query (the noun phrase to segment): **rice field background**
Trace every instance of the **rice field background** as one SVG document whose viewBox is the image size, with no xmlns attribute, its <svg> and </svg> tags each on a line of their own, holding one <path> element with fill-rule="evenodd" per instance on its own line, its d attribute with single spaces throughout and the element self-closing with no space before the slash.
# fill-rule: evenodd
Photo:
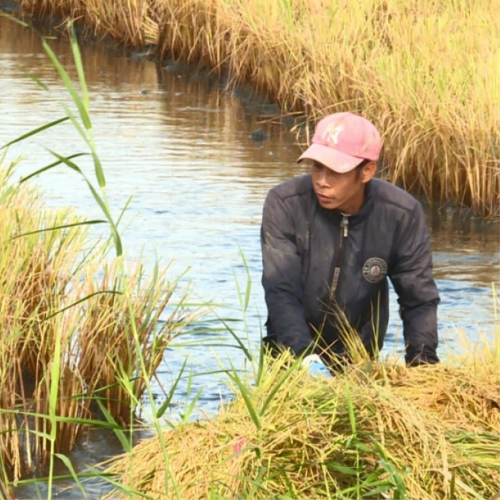
<svg viewBox="0 0 500 500">
<path fill-rule="evenodd" d="M 273 365 L 263 358 L 250 362 L 248 380 L 235 370 L 227 375 L 236 399 L 213 420 L 182 424 L 165 435 L 158 424 L 158 436 L 132 449 L 129 437 L 135 410 L 168 343 L 199 315 L 175 306 L 167 322 L 158 322 L 160 315 L 169 307 L 177 282 L 167 282 L 165 272 L 158 269 L 152 278 L 146 277 L 140 264 L 125 264 L 114 222 L 107 210 L 104 175 L 96 156 L 96 193 L 105 193 L 95 198 L 112 230 L 110 241 L 102 246 L 88 240 L 86 230 L 90 224 L 71 213 L 45 211 L 35 195 L 9 183 L 8 174 L 2 181 L 3 274 L 2 303 L 4 318 L 1 373 L 2 401 L 0 442 L 1 464 L 0 494 L 11 496 L 8 486 L 15 479 L 49 470 L 48 481 L 51 486 L 54 458 L 64 458 L 81 436 L 84 425 L 102 425 L 116 430 L 129 454 L 106 471 L 125 496 L 141 498 L 197 497 L 202 498 L 295 498 L 319 496 L 323 498 L 495 498 L 500 477 L 498 343 L 487 342 L 445 365 L 409 370 L 389 360 L 380 365 L 363 361 L 331 382 L 309 380 L 295 362 L 285 359 Z M 87 97 L 73 95 L 86 130 Z M 157 425 L 166 407 L 156 409 Z M 72 159 L 58 159 L 69 168 Z"/>
<path fill-rule="evenodd" d="M 248 82 L 257 89 L 266 92 L 280 104 L 284 112 L 304 116 L 303 121 L 315 119 L 327 113 L 344 110 L 357 111 L 373 121 L 383 132 L 385 140 L 384 160 L 390 179 L 415 193 L 425 195 L 439 204 L 450 200 L 458 207 L 470 207 L 477 213 L 488 216 L 498 215 L 500 148 L 499 118 L 500 114 L 499 24 L 490 20 L 498 5 L 492 0 L 473 2 L 466 0 L 365 0 L 355 3 L 338 0 L 290 0 L 278 1 L 256 0 L 130 0 L 126 1 L 78 0 L 20 0 L 23 11 L 30 14 L 52 14 L 76 20 L 97 36 L 108 35 L 128 45 L 151 49 L 159 59 L 170 57 L 196 61 L 217 72 L 227 71 L 234 82 Z M 301 139 L 307 141 L 307 132 Z"/>
</svg>

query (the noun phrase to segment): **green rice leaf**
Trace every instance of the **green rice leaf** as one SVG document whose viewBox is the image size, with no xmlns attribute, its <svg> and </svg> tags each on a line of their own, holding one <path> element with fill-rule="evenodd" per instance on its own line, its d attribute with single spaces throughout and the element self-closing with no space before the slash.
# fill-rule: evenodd
<svg viewBox="0 0 500 500">
<path fill-rule="evenodd" d="M 22 71 L 24 74 L 38 85 L 38 86 L 47 91 L 49 91 L 49 87 L 41 80 L 35 75 L 31 73 Z"/>
<path fill-rule="evenodd" d="M 70 20 L 70 39 L 73 56 L 75 64 L 77 70 L 78 78 L 82 95 L 82 99 L 85 109 L 89 110 L 89 101 L 88 92 L 87 88 L 85 75 L 82 62 L 81 55 L 78 45 L 76 34 L 74 28 L 73 22 Z"/>
<path fill-rule="evenodd" d="M 94 161 L 94 165 L 96 176 L 98 183 L 101 188 L 104 188 L 106 184 L 105 179 L 103 168 L 99 158 L 96 152 L 93 149 L 92 154 Z"/>
<path fill-rule="evenodd" d="M 86 129 L 89 130 L 92 128 L 89 113 L 82 100 L 76 91 L 74 86 L 69 76 L 64 68 L 59 61 L 57 57 L 43 37 L 42 40 L 42 44 L 46 52 L 51 60 L 66 88 L 70 94 L 72 99 L 78 108 L 81 119 Z"/>
<path fill-rule="evenodd" d="M 244 400 L 249 413 L 252 420 L 258 430 L 261 430 L 262 426 L 258 415 L 255 409 L 252 404 L 252 399 L 249 393 L 249 389 L 242 381 L 233 365 L 231 363 L 232 370 L 231 372 L 227 372 L 229 377 L 236 383 Z"/>
<path fill-rule="evenodd" d="M 350 389 L 347 379 L 345 381 L 345 385 L 346 401 L 348 406 L 349 418 L 353 435 L 355 436 L 357 434 L 356 421 L 354 410 L 354 406 Z"/>
<path fill-rule="evenodd" d="M 87 145 L 92 151 L 92 143 L 89 135 L 84 127 L 80 123 L 77 118 L 71 110 L 67 105 L 64 104 L 62 105 L 73 126 L 77 131 Z"/>
<path fill-rule="evenodd" d="M 276 383 L 265 400 L 259 412 L 260 416 L 263 416 L 268 406 L 272 401 L 275 395 L 281 387 L 287 380 L 294 371 L 295 371 L 302 361 L 300 358 L 295 361 L 291 367 L 286 370 Z"/>
<path fill-rule="evenodd" d="M 24 27 L 28 27 L 30 25 L 22 20 L 10 15 L 3 11 L 0 11 L 0 17 L 4 17 Z"/>
<path fill-rule="evenodd" d="M 61 363 L 61 331 L 59 327 L 55 333 L 55 342 L 52 361 L 51 363 L 50 380 L 50 388 L 49 413 L 50 417 L 49 419 L 52 423 L 50 431 L 50 437 L 53 444 L 57 436 L 57 424 L 55 426 L 57 409 L 59 387 Z"/>
<path fill-rule="evenodd" d="M 186 357 L 177 377 L 171 387 L 168 396 L 164 402 L 158 410 L 156 414 L 157 419 L 161 418 L 169 406 L 173 398 L 175 391 L 180 380 L 186 367 L 188 358 Z"/>
<path fill-rule="evenodd" d="M 66 163 L 66 160 L 69 161 L 73 159 L 79 157 L 84 156 L 87 154 L 85 153 L 77 153 L 79 154 L 74 154 L 66 157 L 65 156 L 63 160 L 59 160 L 48 165 L 34 172 L 27 176 L 22 178 L 19 182 L 21 184 L 36 176 L 57 166 L 63 163 Z"/>
<path fill-rule="evenodd" d="M 115 244 L 116 252 L 118 258 L 123 254 L 123 250 L 120 236 L 116 228 L 112 217 L 110 213 L 107 205 L 98 193 L 94 187 L 79 167 L 70 160 L 49 149 L 48 151 L 62 162 L 72 169 L 76 171 L 82 175 L 90 190 L 94 198 L 98 204 L 108 220 L 110 224 Z"/>
<path fill-rule="evenodd" d="M 243 351 L 246 357 L 249 361 L 253 361 L 253 356 L 249 350 L 244 344 L 237 334 L 234 331 L 227 323 L 227 320 L 221 320 L 223 324 L 234 339 L 237 343 L 239 348 Z"/>
<path fill-rule="evenodd" d="M 11 241 L 23 237 L 35 234 L 42 233 L 75 227 L 79 226 L 92 225 L 106 223 L 109 221 L 103 220 L 91 220 L 89 221 L 85 221 L 68 224 L 46 228 L 41 229 L 20 234 L 10 238 L 8 241 Z"/>
<path fill-rule="evenodd" d="M 342 464 L 335 462 L 325 462 L 325 465 L 329 468 L 346 475 L 355 476 L 359 475 L 357 470 Z"/>
<path fill-rule="evenodd" d="M 43 318 L 45 322 L 46 321 L 64 312 L 65 311 L 70 309 L 81 303 L 86 302 L 90 298 L 97 295 L 110 294 L 118 295 L 122 295 L 122 292 L 114 290 L 105 290 L 103 291 L 99 291 L 88 295 L 83 298 L 78 300 L 67 306 Z"/>
<path fill-rule="evenodd" d="M 113 429 L 115 433 L 126 453 L 131 453 L 132 449 L 132 445 L 122 429 L 117 423 L 100 398 L 95 401 L 97 401 L 99 407 L 107 421 L 114 426 Z"/>
<path fill-rule="evenodd" d="M 54 121 L 50 122 L 27 133 L 22 135 L 15 139 L 0 147 L 0 150 L 4 149 L 16 143 L 20 142 L 24 140 L 45 130 L 55 126 L 69 119 L 69 117 L 65 117 Z"/>
<path fill-rule="evenodd" d="M 186 408 L 183 414 L 182 415 L 182 423 L 186 423 L 189 419 L 200 397 L 203 392 L 203 387 L 199 389 L 199 390 L 195 396 Z"/>
<path fill-rule="evenodd" d="M 87 495 L 85 490 L 80 480 L 78 475 L 74 469 L 72 464 L 68 458 L 64 455 L 59 453 L 55 453 L 55 456 L 59 458 L 65 465 L 68 469 L 70 471 L 71 477 L 75 482 L 79 488 L 83 496 L 83 497 L 87 498 Z"/>
</svg>

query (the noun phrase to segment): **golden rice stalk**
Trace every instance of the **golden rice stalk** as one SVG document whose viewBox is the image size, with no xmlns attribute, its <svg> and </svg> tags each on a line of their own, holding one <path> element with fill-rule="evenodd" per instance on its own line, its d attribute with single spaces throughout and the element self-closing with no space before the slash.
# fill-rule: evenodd
<svg viewBox="0 0 500 500">
<path fill-rule="evenodd" d="M 118 423 L 129 423 L 136 406 L 161 361 L 168 342 L 201 312 L 197 310 L 183 311 L 184 296 L 178 297 L 173 307 L 169 301 L 178 284 L 166 282 L 166 269 L 156 270 L 149 279 L 140 265 L 130 266 L 124 276 L 117 260 L 102 267 L 106 248 L 96 246 L 88 253 L 85 230 L 80 227 L 52 230 L 46 229 L 68 225 L 76 221 L 68 211 L 44 211 L 35 192 L 5 189 L 7 184 L 0 182 L 3 200 L 0 209 L 0 479 L 14 482 L 30 473 L 42 470 L 52 449 L 57 453 L 69 453 L 80 438 L 83 430 L 82 420 L 97 418 L 94 401 L 98 397 Z M 170 313 L 164 314 L 168 304 Z"/>
<path fill-rule="evenodd" d="M 91 394 L 102 399 L 107 409 L 118 423 L 125 425 L 129 423 L 135 406 L 145 391 L 147 382 L 152 378 L 161 361 L 166 347 L 173 337 L 178 334 L 185 324 L 195 318 L 197 312 L 187 313 L 180 307 L 175 307 L 168 317 L 160 321 L 175 289 L 175 284 L 166 282 L 166 269 L 156 277 L 145 278 L 143 266 L 129 267 L 127 276 L 121 276 L 117 261 L 103 268 L 100 279 L 94 277 L 95 272 L 90 267 L 82 286 L 82 294 L 89 297 L 85 304 L 79 334 L 78 366 Z"/>
<path fill-rule="evenodd" d="M 109 471 L 120 474 L 123 487 L 137 499 L 142 493 L 158 499 L 183 498 L 228 498 L 240 497 L 265 498 L 287 495 L 297 498 L 356 498 L 356 494 L 368 494 L 370 477 L 386 482 L 388 495 L 397 488 L 396 474 L 403 480 L 407 498 L 432 499 L 467 499 L 476 494 L 488 499 L 497 492 L 500 481 L 500 393 L 500 374 L 496 360 L 489 358 L 489 364 L 437 365 L 409 369 L 395 362 L 359 364 L 330 380 L 313 380 L 300 368 L 291 370 L 278 390 L 274 392 L 289 360 L 266 361 L 266 374 L 258 387 L 245 389 L 247 400 L 238 391 L 235 401 L 222 410 L 216 418 L 188 424 L 141 443 L 131 453 L 113 464 Z M 381 469 L 381 463 L 392 464 L 394 474 Z M 258 426 L 249 411 L 249 405 L 256 411 Z"/>
</svg>

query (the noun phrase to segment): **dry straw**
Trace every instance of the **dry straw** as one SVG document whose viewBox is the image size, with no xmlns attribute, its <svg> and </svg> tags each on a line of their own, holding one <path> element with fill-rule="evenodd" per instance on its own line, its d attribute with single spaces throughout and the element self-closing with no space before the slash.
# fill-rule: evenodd
<svg viewBox="0 0 500 500">
<path fill-rule="evenodd" d="M 166 269 L 155 269 L 146 276 L 142 265 L 127 263 L 122 273 L 116 260 L 106 260 L 108 245 L 95 243 L 80 219 L 67 210 L 46 211 L 35 192 L 12 186 L 3 173 L 0 177 L 0 277 L 0 488 L 34 473 L 41 474 L 54 453 L 68 453 L 80 439 L 87 423 L 102 419 L 101 409 L 114 426 L 131 424 L 138 404 L 163 357 L 168 342 L 199 315 L 199 308 L 184 309 L 185 296 L 176 281 L 167 280 Z M 175 304 L 170 303 L 175 290 Z"/>
<path fill-rule="evenodd" d="M 114 464 L 110 470 L 120 475 L 124 497 L 165 499 L 174 498 L 385 498 L 451 499 L 490 498 L 500 491 L 500 391 L 499 350 L 492 352 L 486 344 L 484 349 L 463 356 L 445 364 L 408 369 L 397 362 L 361 362 L 331 380 L 311 378 L 301 367 L 292 366 L 286 357 L 277 361 L 266 360 L 265 374 L 256 387 L 249 384 L 234 388 L 237 396 L 216 418 L 183 425 L 158 437 L 144 441 Z"/>
<path fill-rule="evenodd" d="M 160 58 L 174 57 L 202 63 L 218 72 L 228 70 L 233 82 L 249 82 L 278 101 L 286 112 L 301 112 L 312 120 L 329 112 L 350 110 L 361 113 L 378 125 L 385 135 L 384 162 L 390 179 L 437 202 L 452 200 L 458 206 L 468 206 L 485 215 L 497 214 L 500 191 L 500 84 L 499 57 L 500 23 L 492 22 L 491 13 L 498 10 L 497 0 L 485 0 L 480 2 L 431 0 L 363 0 L 359 2 L 335 0 L 20 0 L 25 12 L 57 13 L 77 20 L 99 34 L 107 33 L 129 45 L 138 46 L 155 45 Z"/>
</svg>

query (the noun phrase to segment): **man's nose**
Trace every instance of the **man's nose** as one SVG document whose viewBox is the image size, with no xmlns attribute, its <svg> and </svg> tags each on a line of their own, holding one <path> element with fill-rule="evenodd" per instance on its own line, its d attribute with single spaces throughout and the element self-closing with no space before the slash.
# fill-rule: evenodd
<svg viewBox="0 0 500 500">
<path fill-rule="evenodd" d="M 325 187 L 329 185 L 329 183 L 327 180 L 327 173 L 325 169 L 323 169 L 318 173 L 317 180 L 317 184 L 322 187 Z"/>
</svg>

